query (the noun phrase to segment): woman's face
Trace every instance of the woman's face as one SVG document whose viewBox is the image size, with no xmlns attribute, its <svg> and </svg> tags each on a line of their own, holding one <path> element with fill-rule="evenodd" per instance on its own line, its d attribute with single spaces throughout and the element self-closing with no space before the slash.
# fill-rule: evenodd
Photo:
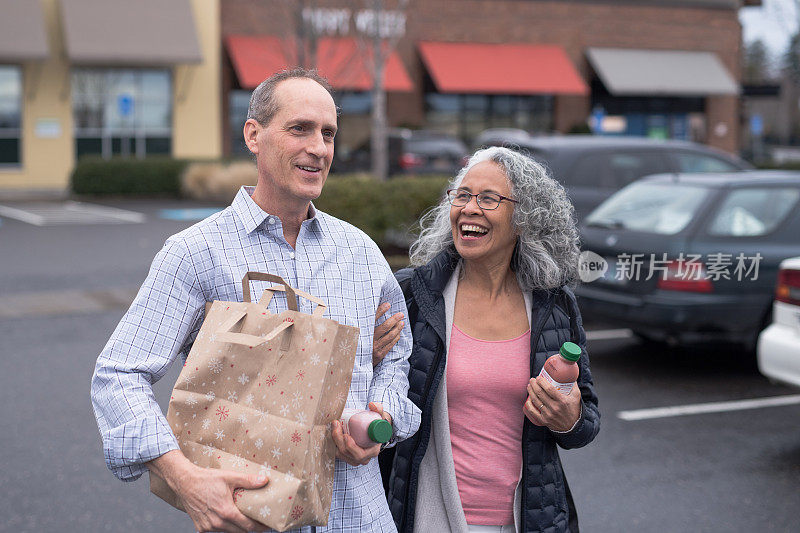
<svg viewBox="0 0 800 533">
<path fill-rule="evenodd" d="M 473 196 L 464 207 L 451 206 L 450 213 L 451 230 L 456 249 L 463 259 L 478 261 L 493 260 L 510 262 L 517 236 L 513 229 L 512 223 L 513 203 L 503 200 L 495 210 L 481 209 L 477 204 L 477 199 Z M 487 193 L 494 193 L 511 198 L 510 184 L 503 170 L 496 162 L 484 161 L 473 166 L 458 187 L 472 194 Z"/>
</svg>

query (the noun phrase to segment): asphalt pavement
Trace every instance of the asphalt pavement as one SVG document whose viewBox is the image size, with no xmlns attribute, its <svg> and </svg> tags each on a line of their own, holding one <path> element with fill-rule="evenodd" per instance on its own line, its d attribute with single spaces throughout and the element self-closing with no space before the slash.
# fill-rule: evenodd
<svg viewBox="0 0 800 533">
<path fill-rule="evenodd" d="M 147 272 L 150 261 L 167 237 L 194 222 L 164 218 L 165 210 L 220 207 L 162 200 L 96 202 L 103 205 L 142 214 L 141 222 L 34 224 L 0 214 L 0 401 L 9 415 L 0 437 L 0 532 L 193 531 L 189 518 L 149 494 L 146 477 L 130 484 L 117 481 L 105 467 L 101 443 L 89 400 L 89 383 L 95 360 Z M 633 336 L 601 322 L 601 317 L 586 317 L 591 363 L 602 415 L 601 432 L 589 447 L 561 452 L 583 532 L 714 532 L 797 531 L 795 512 L 800 504 L 800 404 L 716 410 L 717 402 L 796 396 L 800 391 L 770 383 L 758 373 L 752 357 L 731 346 L 713 349 L 677 349 L 639 343 Z M 711 404 L 711 413 L 658 415 L 644 409 Z M 154 389 L 164 410 L 180 366 L 175 364 Z M 648 415 L 642 419 L 622 419 L 622 412 Z M 0 202 L 17 208 L 20 203 Z"/>
</svg>

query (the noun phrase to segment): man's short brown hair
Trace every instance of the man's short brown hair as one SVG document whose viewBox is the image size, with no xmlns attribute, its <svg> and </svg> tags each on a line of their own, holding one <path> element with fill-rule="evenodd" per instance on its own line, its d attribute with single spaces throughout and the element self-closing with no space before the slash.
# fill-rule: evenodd
<svg viewBox="0 0 800 533">
<path fill-rule="evenodd" d="M 259 84 L 257 88 L 252 93 L 246 119 L 253 119 L 263 126 L 267 126 L 278 110 L 278 102 L 275 96 L 275 89 L 280 82 L 290 79 L 309 79 L 318 83 L 333 97 L 333 91 L 329 81 L 313 69 L 299 68 L 283 70 L 274 74 Z M 337 106 L 337 116 L 339 110 Z"/>
</svg>

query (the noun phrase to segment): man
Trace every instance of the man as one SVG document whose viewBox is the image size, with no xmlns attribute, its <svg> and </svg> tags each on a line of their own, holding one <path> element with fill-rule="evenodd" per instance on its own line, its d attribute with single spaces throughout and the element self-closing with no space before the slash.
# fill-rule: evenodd
<svg viewBox="0 0 800 533">
<path fill-rule="evenodd" d="M 414 434 L 420 423 L 420 411 L 406 398 L 410 331 L 406 324 L 401 340 L 373 370 L 371 345 L 378 303 L 388 300 L 394 313 L 405 311 L 402 293 L 376 245 L 363 232 L 314 208 L 311 201 L 320 195 L 332 161 L 337 124 L 337 110 L 326 81 L 313 72 L 300 69 L 272 75 L 253 92 L 243 134 L 247 145 L 256 158 L 259 179 L 255 188 L 242 187 L 231 205 L 225 210 L 169 238 L 153 262 L 147 279 L 98 359 L 92 383 L 92 400 L 103 440 L 107 465 L 118 478 L 132 482 L 148 469 L 161 476 L 178 495 L 198 531 L 235 531 L 264 530 L 262 526 L 246 517 L 233 505 L 232 491 L 237 488 L 257 488 L 269 483 L 267 479 L 195 466 L 183 454 L 154 398 L 151 384 L 161 378 L 178 355 L 186 357 L 201 325 L 205 302 L 216 300 L 242 301 L 240 281 L 246 271 L 266 271 L 283 277 L 289 284 L 326 300 L 328 317 L 361 330 L 347 407 L 364 408 L 368 405 L 392 423 L 397 441 Z M 328 526 L 316 531 L 395 531 L 381 484 L 377 461 L 372 461 L 381 447 L 362 449 L 334 421 L 333 436 L 337 449 L 332 506 Z M 269 307 L 276 313 L 287 309 L 285 297 L 274 297 Z M 300 299 L 300 311 L 311 312 L 311 303 Z"/>
</svg>

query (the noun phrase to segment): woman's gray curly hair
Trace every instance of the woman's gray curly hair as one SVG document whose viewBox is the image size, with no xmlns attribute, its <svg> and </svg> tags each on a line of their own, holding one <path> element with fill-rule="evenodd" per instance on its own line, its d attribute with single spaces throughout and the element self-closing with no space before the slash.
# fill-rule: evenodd
<svg viewBox="0 0 800 533">
<path fill-rule="evenodd" d="M 476 151 L 451 182 L 449 188 L 458 188 L 464 177 L 476 164 L 486 161 L 493 161 L 501 167 L 510 183 L 513 198 L 520 202 L 514 205 L 512 221 L 518 240 L 511 262 L 511 269 L 515 271 L 522 290 L 551 289 L 566 285 L 573 286 L 577 284 L 578 274 L 579 238 L 574 215 L 574 209 L 567 197 L 564 187 L 550 176 L 544 166 L 528 156 L 504 147 L 491 147 Z M 421 233 L 410 249 L 411 264 L 417 266 L 427 263 L 443 250 L 449 249 L 455 252 L 449 216 L 451 204 L 444 197 L 439 204 L 427 212 L 420 220 Z"/>
</svg>

